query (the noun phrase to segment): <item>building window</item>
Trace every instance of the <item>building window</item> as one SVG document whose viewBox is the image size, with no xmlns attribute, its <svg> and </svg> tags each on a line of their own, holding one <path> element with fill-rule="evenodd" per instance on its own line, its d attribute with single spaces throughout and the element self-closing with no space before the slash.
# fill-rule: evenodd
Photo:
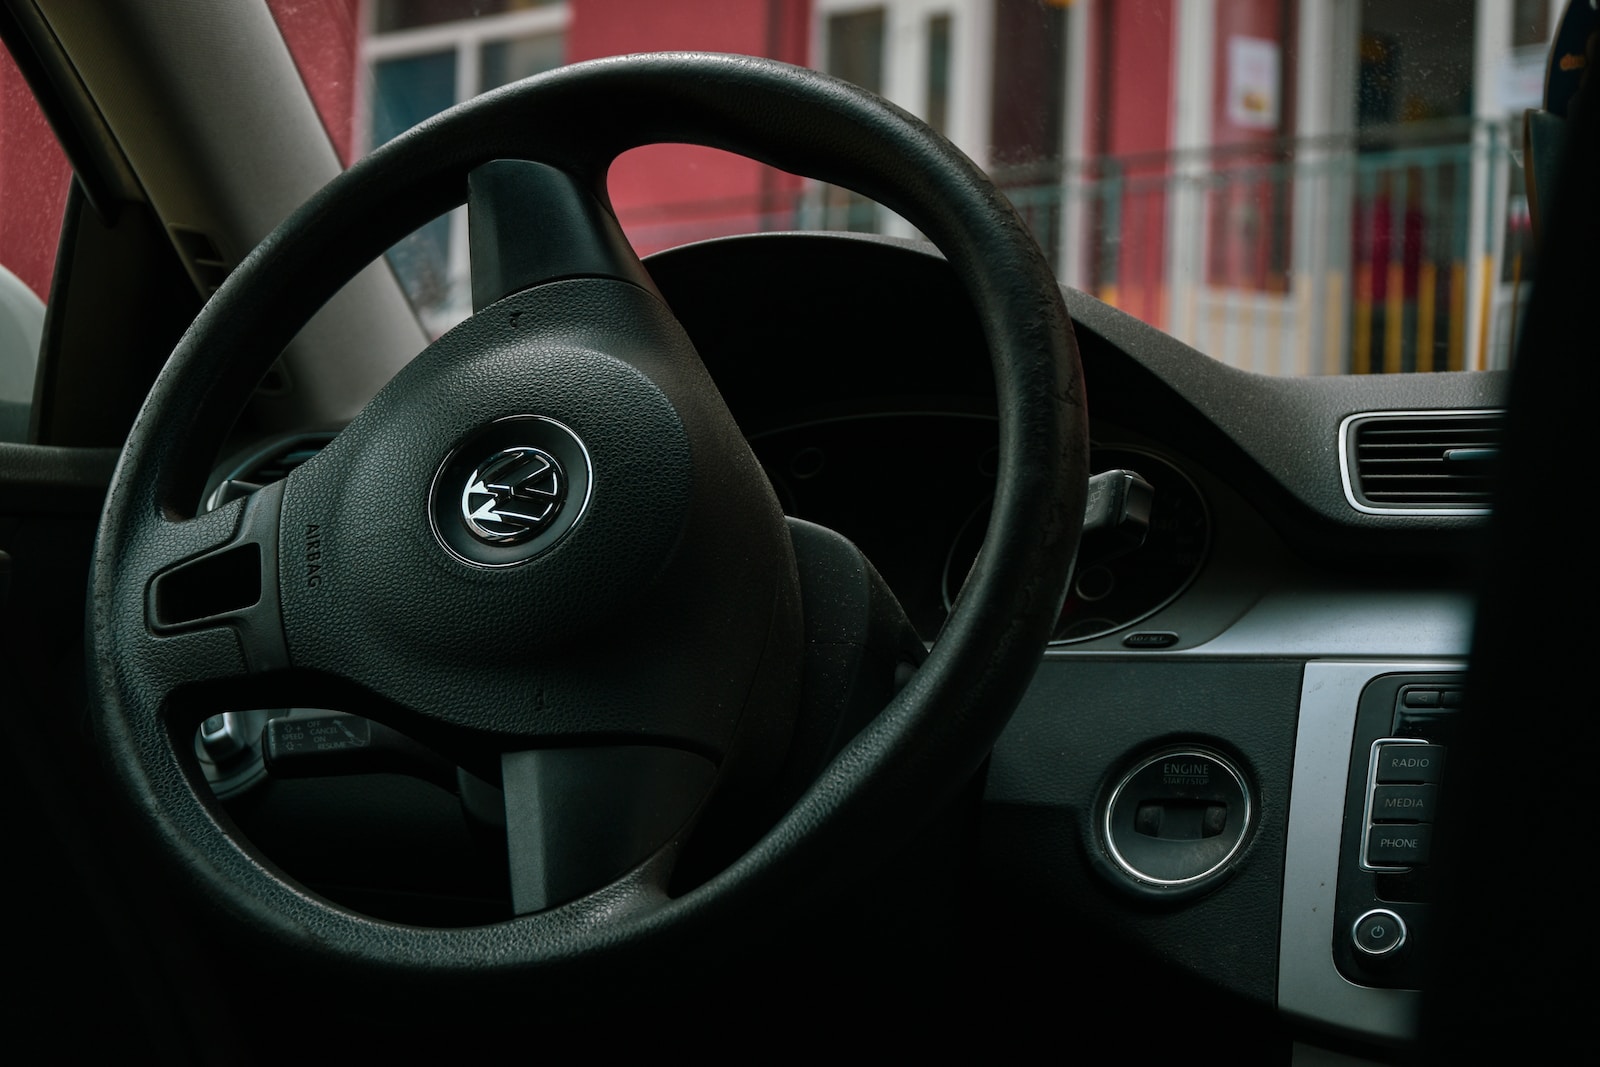
<svg viewBox="0 0 1600 1067">
<path fill-rule="evenodd" d="M 880 7 L 826 15 L 826 72 L 876 93 L 883 93 L 884 39 L 884 10 Z M 823 192 L 825 228 L 873 232 L 880 229 L 879 208 L 870 199 L 852 191 L 829 185 Z"/>
<path fill-rule="evenodd" d="M 987 60 L 977 55 L 975 21 L 981 16 L 982 6 L 947 0 L 817 0 L 815 54 L 818 68 L 881 95 L 922 118 L 980 162 L 987 156 L 984 99 L 976 92 Z M 827 188 L 820 191 L 821 215 L 806 222 L 819 228 L 911 234 L 909 225 L 868 199 L 847 190 Z"/>
<path fill-rule="evenodd" d="M 570 13 L 567 3 L 542 0 L 372 0 L 367 7 L 367 33 L 363 35 L 362 58 L 369 73 L 367 98 L 359 107 L 361 149 L 373 149 L 422 121 L 476 95 L 562 65 Z M 430 333 L 441 333 L 470 312 L 470 281 L 465 210 L 460 209 L 425 226 L 389 252 L 389 261 Z"/>
</svg>

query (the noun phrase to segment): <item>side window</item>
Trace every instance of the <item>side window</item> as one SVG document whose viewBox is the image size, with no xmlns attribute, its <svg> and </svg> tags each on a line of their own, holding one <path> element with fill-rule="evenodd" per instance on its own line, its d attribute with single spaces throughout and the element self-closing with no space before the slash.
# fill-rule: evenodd
<svg viewBox="0 0 1600 1067">
<path fill-rule="evenodd" d="M 44 318 L 71 172 L 54 136 L 10 55 L 0 48 L 0 441 L 19 442 L 26 440 Z"/>
</svg>

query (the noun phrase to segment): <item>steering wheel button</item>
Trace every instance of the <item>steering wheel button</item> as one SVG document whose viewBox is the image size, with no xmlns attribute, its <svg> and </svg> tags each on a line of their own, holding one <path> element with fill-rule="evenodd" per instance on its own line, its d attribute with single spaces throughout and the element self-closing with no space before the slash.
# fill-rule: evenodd
<svg viewBox="0 0 1600 1067">
<path fill-rule="evenodd" d="M 1431 784 L 1417 785 L 1381 785 L 1374 789 L 1371 809 L 1373 823 L 1397 822 L 1418 823 L 1431 823 L 1434 819 L 1439 786 Z"/>
<path fill-rule="evenodd" d="M 1352 939 L 1357 950 L 1368 957 L 1376 959 L 1391 959 L 1403 949 L 1408 936 L 1407 928 L 1402 918 L 1394 912 L 1387 909 L 1374 909 L 1362 915 L 1352 926 Z"/>
<path fill-rule="evenodd" d="M 1368 832 L 1367 851 L 1367 862 L 1373 867 L 1405 867 L 1426 864 L 1430 856 L 1432 826 L 1427 824 L 1409 824 L 1405 825 L 1379 824 L 1371 827 Z"/>
<path fill-rule="evenodd" d="M 1435 689 L 1410 689 L 1403 695 L 1403 702 L 1406 707 L 1435 707 L 1440 706 L 1441 698 L 1440 690 Z"/>
<path fill-rule="evenodd" d="M 1429 744 L 1396 744 L 1379 745 L 1376 775 L 1376 781 L 1380 783 L 1437 783 L 1441 780 L 1444 761 L 1444 746 Z"/>
</svg>

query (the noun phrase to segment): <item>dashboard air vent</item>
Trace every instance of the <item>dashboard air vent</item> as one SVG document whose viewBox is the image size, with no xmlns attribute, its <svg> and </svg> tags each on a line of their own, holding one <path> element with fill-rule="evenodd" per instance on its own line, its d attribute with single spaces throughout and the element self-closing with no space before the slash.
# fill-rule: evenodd
<svg viewBox="0 0 1600 1067">
<path fill-rule="evenodd" d="M 234 499 L 248 495 L 266 484 L 283 479 L 294 469 L 314 456 L 334 438 L 333 432 L 300 435 L 276 442 L 240 461 L 216 483 L 206 497 L 205 510 L 211 510 Z"/>
<path fill-rule="evenodd" d="M 1492 475 L 1501 442 L 1503 412 L 1482 411 L 1369 413 L 1348 417 L 1340 427 L 1341 463 L 1346 497 L 1355 509 L 1372 514 L 1485 514 L 1489 507 L 1492 489 Z"/>
<path fill-rule="evenodd" d="M 215 293 L 226 279 L 230 271 L 229 265 L 213 241 L 202 231 L 192 227 L 173 225 L 168 228 L 181 258 L 200 291 L 207 297 Z"/>
<path fill-rule="evenodd" d="M 317 454 L 333 438 L 332 434 L 302 435 L 291 441 L 277 445 L 271 450 L 252 459 L 235 477 L 258 484 L 266 484 L 286 477 L 294 469 Z"/>
</svg>

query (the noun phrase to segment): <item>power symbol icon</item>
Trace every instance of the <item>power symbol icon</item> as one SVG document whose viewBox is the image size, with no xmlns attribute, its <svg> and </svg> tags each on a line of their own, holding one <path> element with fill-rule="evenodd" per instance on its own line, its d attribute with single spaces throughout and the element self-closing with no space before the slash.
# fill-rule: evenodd
<svg viewBox="0 0 1600 1067">
<path fill-rule="evenodd" d="M 1401 948 L 1407 937 L 1406 925 L 1398 915 L 1386 909 L 1373 909 L 1362 915 L 1351 927 L 1350 932 L 1355 948 L 1371 962 L 1376 962 L 1380 958 L 1392 958 Z"/>
</svg>

